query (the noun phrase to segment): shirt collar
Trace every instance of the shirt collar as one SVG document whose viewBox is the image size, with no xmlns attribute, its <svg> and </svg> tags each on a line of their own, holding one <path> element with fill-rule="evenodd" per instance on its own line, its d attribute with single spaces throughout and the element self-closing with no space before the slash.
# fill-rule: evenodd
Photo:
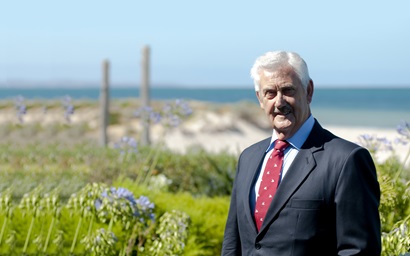
<svg viewBox="0 0 410 256">
<path fill-rule="evenodd" d="M 306 140 L 310 133 L 314 125 L 314 119 L 312 115 L 311 114 L 308 118 L 295 134 L 287 140 L 292 146 L 298 150 L 300 150 L 300 149 Z M 277 136 L 275 131 L 273 129 L 273 133 L 271 138 L 271 142 L 266 152 L 270 151 L 274 146 L 274 142 L 277 140 Z"/>
</svg>

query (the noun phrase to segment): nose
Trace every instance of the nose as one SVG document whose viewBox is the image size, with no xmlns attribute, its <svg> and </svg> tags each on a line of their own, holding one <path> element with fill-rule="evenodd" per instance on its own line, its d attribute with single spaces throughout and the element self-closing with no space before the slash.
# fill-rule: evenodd
<svg viewBox="0 0 410 256">
<path fill-rule="evenodd" d="M 276 96 L 275 103 L 275 108 L 279 108 L 278 109 L 284 106 L 285 104 L 286 106 L 286 101 L 285 101 L 282 93 L 280 92 L 278 92 Z"/>
</svg>

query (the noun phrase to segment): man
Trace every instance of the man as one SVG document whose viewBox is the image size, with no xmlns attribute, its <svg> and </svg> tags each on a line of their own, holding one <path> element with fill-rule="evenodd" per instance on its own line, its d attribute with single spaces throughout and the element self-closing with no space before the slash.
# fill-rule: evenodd
<svg viewBox="0 0 410 256">
<path fill-rule="evenodd" d="M 273 128 L 272 137 L 261 141 L 244 150 L 239 159 L 232 194 L 231 203 L 224 236 L 222 255 L 267 255 L 271 256 L 366 255 L 381 255 L 381 232 L 378 208 L 380 199 L 380 190 L 373 161 L 367 150 L 355 144 L 342 139 L 323 129 L 311 113 L 310 108 L 314 90 L 314 84 L 310 78 L 305 61 L 296 53 L 279 51 L 267 53 L 257 59 L 251 70 L 251 75 L 254 80 L 256 95 Z M 285 145 L 280 150 L 278 145 Z"/>
</svg>

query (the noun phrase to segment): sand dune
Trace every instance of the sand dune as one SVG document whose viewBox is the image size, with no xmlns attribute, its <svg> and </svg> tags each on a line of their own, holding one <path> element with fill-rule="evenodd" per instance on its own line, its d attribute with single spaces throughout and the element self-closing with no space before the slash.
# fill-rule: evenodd
<svg viewBox="0 0 410 256">
<path fill-rule="evenodd" d="M 196 148 L 201 148 L 211 152 L 226 152 L 237 155 L 244 149 L 254 143 L 270 136 L 272 132 L 263 113 L 256 104 L 241 103 L 235 104 L 211 104 L 204 102 L 190 102 L 193 114 L 178 126 L 173 128 L 162 125 L 152 125 L 150 131 L 152 143 L 162 142 L 172 150 L 183 153 Z M 82 102 L 73 115 L 70 116 L 70 123 L 64 117 L 64 112 L 61 106 L 50 106 L 46 111 L 41 104 L 32 104 L 23 118 L 24 122 L 20 123 L 16 115 L 16 109 L 12 106 L 7 108 L 3 102 L 0 118 L 0 139 L 10 142 L 21 140 L 28 140 L 36 137 L 36 134 L 42 134 L 39 139 L 45 138 L 49 140 L 66 138 L 66 141 L 82 141 L 85 137 L 97 141 L 100 133 L 98 128 L 99 124 L 99 114 L 98 103 L 86 103 Z M 377 161 L 383 161 L 393 154 L 398 155 L 400 159 L 404 160 L 409 150 L 409 145 L 398 145 L 393 143 L 399 135 L 394 129 L 387 129 L 368 127 L 328 126 L 321 124 L 335 134 L 341 137 L 356 143 L 360 142 L 359 136 L 366 134 L 391 141 L 394 151 L 381 149 L 376 152 Z M 117 123 L 111 124 L 108 128 L 109 142 L 111 146 L 123 136 L 131 136 L 137 139 L 141 132 L 141 120 L 132 116 L 138 106 L 135 102 L 117 101 L 110 106 L 110 112 L 119 115 Z M 56 136 L 65 131 L 66 135 L 62 136 Z M 160 105 L 161 101 L 153 104 Z M 15 127 L 17 132 L 12 132 Z"/>
<path fill-rule="evenodd" d="M 261 129 L 250 123 L 243 120 L 236 120 L 231 117 L 212 114 L 208 113 L 211 118 L 203 117 L 204 119 L 188 122 L 176 129 L 171 130 L 166 133 L 165 137 L 161 138 L 154 135 L 161 133 L 154 128 L 153 139 L 156 141 L 162 139 L 170 149 L 180 152 L 185 152 L 192 147 L 199 146 L 210 152 L 219 152 L 223 151 L 238 155 L 244 149 L 254 143 L 270 136 L 272 131 L 268 129 Z M 399 134 L 394 130 L 378 128 L 361 127 L 323 126 L 327 129 L 338 136 L 358 144 L 364 145 L 364 141 L 359 138 L 363 135 L 369 135 L 379 139 L 383 138 L 392 143 L 392 147 L 395 151 L 389 150 L 382 142 L 376 154 L 377 161 L 381 162 L 395 153 L 403 161 L 409 149 L 409 145 L 401 145 L 394 143 Z"/>
</svg>

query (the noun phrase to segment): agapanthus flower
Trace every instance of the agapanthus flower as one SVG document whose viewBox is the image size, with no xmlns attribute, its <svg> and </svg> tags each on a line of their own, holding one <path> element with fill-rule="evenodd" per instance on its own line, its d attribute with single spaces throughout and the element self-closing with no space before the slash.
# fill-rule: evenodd
<svg viewBox="0 0 410 256">
<path fill-rule="evenodd" d="M 410 123 L 406 122 L 407 121 L 402 121 L 397 127 L 397 132 L 401 135 L 408 139 L 410 139 Z"/>
<path fill-rule="evenodd" d="M 141 197 L 136 200 L 137 206 L 137 207 L 139 210 L 140 221 L 143 222 L 144 222 L 144 216 L 147 217 L 152 220 L 155 220 L 155 215 L 153 212 L 153 211 L 155 207 L 154 203 L 150 202 L 148 198 L 145 196 L 139 196 Z"/>
<path fill-rule="evenodd" d="M 98 213 L 99 217 L 105 221 L 109 218 L 119 219 L 124 222 L 125 225 L 133 218 L 137 217 L 141 223 L 146 223 L 146 219 L 150 219 L 154 221 L 155 217 L 153 213 L 154 208 L 154 204 L 150 202 L 148 198 L 144 196 L 142 196 L 136 200 L 132 192 L 125 188 L 119 187 L 121 188 L 110 187 L 112 188 L 107 189 L 102 192 L 100 197 L 94 201 L 94 206 Z"/>
<path fill-rule="evenodd" d="M 165 103 L 161 110 L 157 112 L 152 107 L 148 106 L 143 106 L 136 110 L 134 113 L 135 116 L 144 119 L 141 121 L 146 122 L 151 121 L 152 123 L 157 124 L 161 123 L 167 126 L 174 127 L 179 126 L 182 122 L 182 117 L 188 116 L 192 114 L 192 110 L 189 106 L 187 102 L 182 100 L 178 99 L 171 103 Z"/>
<path fill-rule="evenodd" d="M 20 95 L 16 97 L 15 101 L 15 105 L 17 112 L 17 117 L 20 123 L 23 123 L 23 117 L 27 112 L 27 108 L 24 102 L 24 97 Z"/>
<path fill-rule="evenodd" d="M 154 209 L 155 206 L 154 203 L 150 202 L 151 201 L 147 198 L 149 197 L 143 196 L 139 196 L 141 197 L 137 199 L 136 202 L 141 210 L 147 211 L 145 210 L 150 210 Z"/>
<path fill-rule="evenodd" d="M 125 188 L 119 187 L 117 190 L 115 187 L 111 187 L 110 189 L 112 194 L 117 198 L 123 198 L 129 201 L 130 204 L 134 206 L 136 203 L 135 197 L 134 196 L 132 192 Z"/>
<path fill-rule="evenodd" d="M 392 144 L 391 141 L 386 138 L 382 137 L 379 137 L 367 134 L 363 134 L 359 136 L 359 144 L 364 147 L 368 149 L 369 151 L 374 153 L 375 152 L 379 150 L 393 150 Z"/>
<path fill-rule="evenodd" d="M 119 150 L 121 154 L 130 153 L 137 153 L 138 151 L 138 144 L 136 140 L 132 137 L 123 136 L 118 142 L 114 143 L 114 148 L 118 149 Z"/>
<path fill-rule="evenodd" d="M 161 122 L 162 118 L 161 114 L 157 112 L 154 112 L 154 111 L 150 113 L 150 120 L 155 124 L 157 124 Z"/>
<path fill-rule="evenodd" d="M 72 105 L 72 101 L 71 97 L 67 95 L 67 96 L 64 97 L 62 101 L 62 104 L 65 111 L 64 116 L 67 121 L 67 122 L 71 122 L 71 115 L 75 114 L 74 113 L 74 106 Z"/>
<path fill-rule="evenodd" d="M 176 115 L 172 114 L 168 116 L 168 124 L 173 127 L 176 127 L 180 125 L 181 121 L 180 117 Z"/>
<path fill-rule="evenodd" d="M 376 138 L 377 141 L 381 143 L 382 146 L 383 144 L 383 148 L 389 150 L 393 150 L 392 143 L 391 141 L 384 137 L 383 137 Z"/>
<path fill-rule="evenodd" d="M 180 109 L 180 113 L 186 116 L 190 115 L 193 112 L 191 108 L 187 102 L 180 99 L 177 99 L 175 102 L 176 106 Z"/>
<path fill-rule="evenodd" d="M 407 145 L 408 144 L 408 140 L 401 138 L 397 138 L 394 140 L 395 144 Z"/>
</svg>

